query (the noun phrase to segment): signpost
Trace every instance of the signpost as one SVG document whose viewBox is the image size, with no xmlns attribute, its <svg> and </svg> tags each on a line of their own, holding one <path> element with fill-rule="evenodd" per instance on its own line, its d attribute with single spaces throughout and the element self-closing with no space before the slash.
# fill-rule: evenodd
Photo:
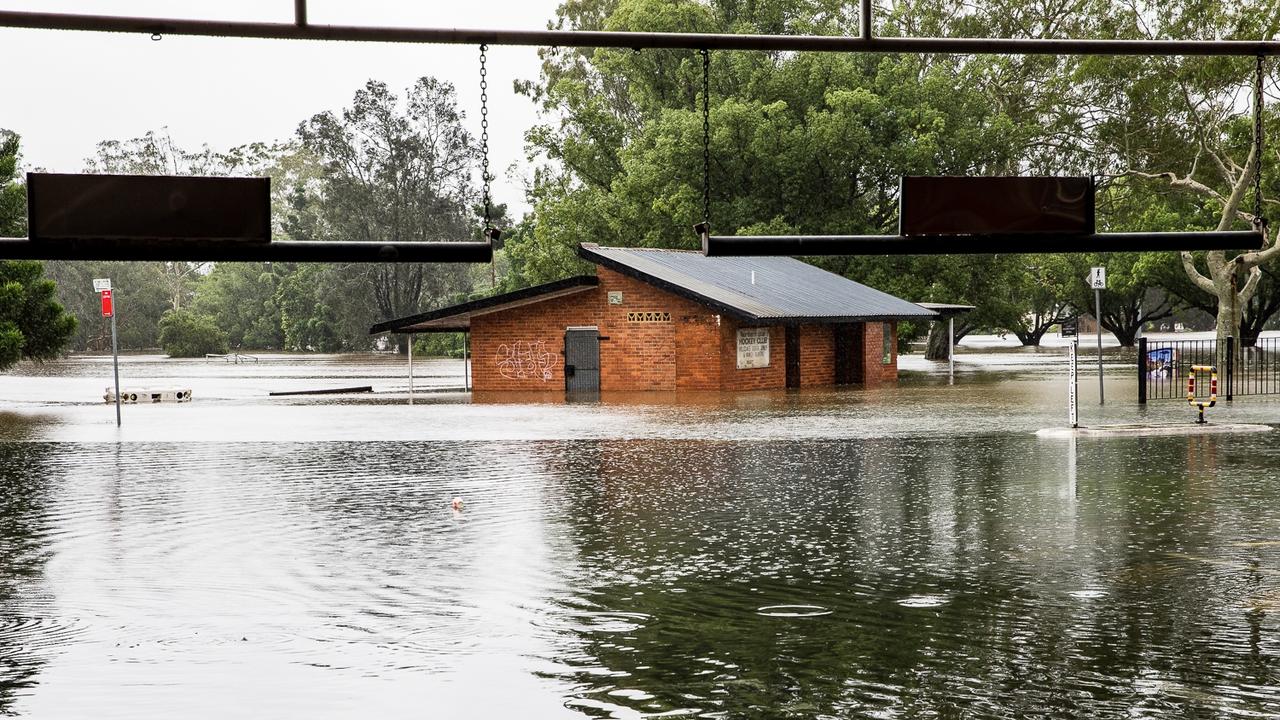
<svg viewBox="0 0 1280 720">
<path fill-rule="evenodd" d="M 1071 338 L 1069 346 L 1069 406 L 1068 410 L 1070 427 L 1074 429 L 1078 427 L 1078 385 L 1077 380 L 1078 318 L 1074 317 L 1062 322 L 1060 326 L 1060 337 Z"/>
<path fill-rule="evenodd" d="M 1102 348 L 1101 303 L 1101 292 L 1106 286 L 1106 267 L 1092 267 L 1089 277 L 1090 286 L 1095 290 L 1096 313 L 1095 317 L 1097 328 L 1097 345 L 1099 392 L 1099 404 L 1104 404 Z"/>
<path fill-rule="evenodd" d="M 1078 428 L 1078 399 L 1077 376 L 1077 357 L 1078 338 L 1073 335 L 1069 347 L 1069 379 L 1068 394 L 1069 406 L 1068 411 L 1070 428 Z"/>
<path fill-rule="evenodd" d="M 120 407 L 121 403 L 118 364 L 118 353 L 117 334 L 113 295 L 110 278 L 93 280 L 94 291 L 100 293 L 101 299 L 102 316 L 111 318 L 111 324 L 113 359 L 113 371 L 114 377 L 117 426 L 121 427 L 121 412 Z"/>
</svg>

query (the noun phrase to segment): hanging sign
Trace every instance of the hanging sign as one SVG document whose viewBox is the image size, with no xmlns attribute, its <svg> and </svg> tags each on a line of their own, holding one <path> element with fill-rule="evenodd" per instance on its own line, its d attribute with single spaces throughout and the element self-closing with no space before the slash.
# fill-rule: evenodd
<svg viewBox="0 0 1280 720">
<path fill-rule="evenodd" d="M 1106 267 L 1092 267 L 1088 279 L 1091 289 L 1101 290 L 1106 288 Z"/>
<path fill-rule="evenodd" d="M 101 291 L 101 308 L 103 317 L 113 317 L 113 306 L 112 291 L 109 289 Z"/>
<path fill-rule="evenodd" d="M 763 368 L 770 366 L 770 335 L 769 328 L 742 328 L 737 330 L 737 369 Z"/>
</svg>

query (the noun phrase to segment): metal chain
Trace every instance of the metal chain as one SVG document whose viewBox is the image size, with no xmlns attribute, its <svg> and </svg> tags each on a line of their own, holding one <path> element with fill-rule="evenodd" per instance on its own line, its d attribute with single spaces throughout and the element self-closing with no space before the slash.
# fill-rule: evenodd
<svg viewBox="0 0 1280 720">
<path fill-rule="evenodd" d="M 1264 74 L 1264 58 L 1261 54 L 1256 57 L 1256 66 L 1253 109 L 1254 117 L 1254 143 L 1255 149 L 1253 161 L 1254 187 L 1254 225 L 1263 230 L 1267 224 L 1263 212 L 1262 185 L 1262 174 L 1261 159 L 1264 151 L 1263 146 L 1264 137 L 1263 126 L 1263 96 Z"/>
<path fill-rule="evenodd" d="M 480 44 L 480 66 L 481 136 L 482 168 L 483 196 L 485 226 L 487 232 L 491 225 L 491 204 L 489 164 L 487 90 L 487 72 L 486 65 L 488 44 Z"/>
<path fill-rule="evenodd" d="M 702 59 L 702 106 L 703 138 L 703 221 L 709 228 L 710 222 L 710 179 L 709 175 L 710 161 L 710 134 L 709 111 L 709 80 L 710 58 L 709 51 L 705 48 L 700 51 Z"/>
</svg>

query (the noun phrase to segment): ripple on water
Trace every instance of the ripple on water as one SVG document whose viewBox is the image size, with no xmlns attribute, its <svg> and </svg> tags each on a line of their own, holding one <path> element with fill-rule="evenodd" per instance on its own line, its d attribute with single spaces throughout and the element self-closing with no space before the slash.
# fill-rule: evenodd
<svg viewBox="0 0 1280 720">
<path fill-rule="evenodd" d="M 922 594 L 909 596 L 896 601 L 899 606 L 910 608 L 932 608 L 939 607 L 946 604 L 949 600 L 948 596 L 937 594 Z"/>
<path fill-rule="evenodd" d="M 85 628 L 78 620 L 65 618 L 46 617 L 0 616 L 0 658 L 13 658 L 44 650 L 65 647 L 85 632 Z"/>
<path fill-rule="evenodd" d="M 757 609 L 756 613 L 767 617 L 800 618 L 816 617 L 830 615 L 833 611 L 825 607 L 816 605 L 796 605 L 785 604 L 764 606 Z"/>
<path fill-rule="evenodd" d="M 559 631 L 567 630 L 575 632 L 622 634 L 634 632 L 650 624 L 653 619 L 651 615 L 635 612 L 593 611 L 572 610 L 543 616 L 533 622 L 538 626 Z"/>
<path fill-rule="evenodd" d="M 1087 600 L 1100 599 L 1105 597 L 1109 594 L 1106 591 L 1094 589 L 1085 589 L 1069 592 L 1068 595 L 1077 599 Z"/>
</svg>

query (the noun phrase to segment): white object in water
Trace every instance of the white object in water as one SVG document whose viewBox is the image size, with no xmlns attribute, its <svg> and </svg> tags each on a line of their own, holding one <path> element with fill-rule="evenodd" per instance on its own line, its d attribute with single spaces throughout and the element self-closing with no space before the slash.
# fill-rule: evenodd
<svg viewBox="0 0 1280 720">
<path fill-rule="evenodd" d="M 123 388 L 120 393 L 120 402 L 125 403 L 191 402 L 192 394 L 190 388 Z M 111 403 L 115 402 L 115 395 L 112 388 L 108 387 L 104 393 L 104 402 Z"/>
</svg>

